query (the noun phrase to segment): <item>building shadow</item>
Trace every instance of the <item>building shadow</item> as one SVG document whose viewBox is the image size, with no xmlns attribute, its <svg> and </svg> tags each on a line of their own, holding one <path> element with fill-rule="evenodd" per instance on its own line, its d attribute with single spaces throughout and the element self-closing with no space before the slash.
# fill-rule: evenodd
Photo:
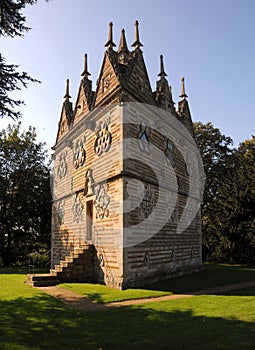
<svg viewBox="0 0 255 350">
<path fill-rule="evenodd" d="M 73 349 L 81 350 L 88 349 L 117 349 L 121 350 L 130 349 L 140 349 L 203 350 L 222 349 L 226 350 L 245 349 L 254 349 L 255 335 L 255 323 L 229 317 L 223 318 L 211 312 L 212 316 L 203 316 L 203 310 L 197 306 L 183 307 L 181 310 L 181 305 L 175 303 L 176 310 L 169 302 L 158 303 L 156 307 L 151 305 L 110 309 L 106 311 L 92 312 L 81 312 L 66 306 L 58 300 L 40 292 L 32 298 L 19 298 L 12 300 L 0 300 L 0 322 L 1 326 L 0 339 L 0 349 L 35 349 L 39 350 L 54 349 L 68 350 Z"/>
</svg>

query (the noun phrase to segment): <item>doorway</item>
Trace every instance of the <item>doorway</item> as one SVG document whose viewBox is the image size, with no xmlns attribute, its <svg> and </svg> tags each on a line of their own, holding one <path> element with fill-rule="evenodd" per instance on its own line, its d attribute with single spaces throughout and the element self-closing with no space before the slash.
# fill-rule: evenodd
<svg viewBox="0 0 255 350">
<path fill-rule="evenodd" d="M 93 200 L 91 200 L 86 202 L 86 234 L 87 240 L 91 241 L 92 239 L 93 221 Z"/>
</svg>

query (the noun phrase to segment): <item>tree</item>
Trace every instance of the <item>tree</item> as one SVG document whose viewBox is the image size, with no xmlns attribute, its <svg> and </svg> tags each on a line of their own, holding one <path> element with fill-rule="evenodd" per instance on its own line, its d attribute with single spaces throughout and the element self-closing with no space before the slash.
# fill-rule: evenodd
<svg viewBox="0 0 255 350">
<path fill-rule="evenodd" d="M 5 59 L 0 53 L 0 118 L 9 117 L 15 120 L 21 116 L 20 112 L 15 111 L 14 107 L 18 107 L 24 103 L 23 101 L 13 99 L 10 94 L 16 90 L 20 90 L 20 86 L 27 87 L 28 82 L 40 82 L 37 80 L 32 78 L 25 72 L 17 72 L 18 65 L 11 64 L 7 64 Z M 22 13 L 22 11 L 26 6 L 35 4 L 38 0 L 1 0 L 0 5 L 0 36 L 8 37 L 23 36 L 30 28 L 25 25 L 26 21 L 26 17 Z"/>
<path fill-rule="evenodd" d="M 194 129 L 196 142 L 200 151 L 204 167 L 205 181 L 202 208 L 202 220 L 203 242 L 203 256 L 204 260 L 210 259 L 212 252 L 217 251 L 217 246 L 219 241 L 222 237 L 221 231 L 218 230 L 215 225 L 215 210 L 217 209 L 218 201 L 219 189 L 222 185 L 227 168 L 230 166 L 229 160 L 234 151 L 232 147 L 233 142 L 231 138 L 221 133 L 219 129 L 214 127 L 211 123 L 204 124 L 198 122 L 194 124 Z"/>
<path fill-rule="evenodd" d="M 49 168 L 46 164 L 47 156 L 42 143 L 36 143 L 36 136 L 35 129 L 30 127 L 27 132 L 21 132 L 21 123 L 13 126 L 9 125 L 6 130 L 0 131 L 0 236 L 0 258 L 5 266 L 16 263 L 23 263 L 27 260 L 28 254 L 37 250 L 41 247 L 48 248 L 50 244 L 50 236 L 51 200 Z"/>
<path fill-rule="evenodd" d="M 19 85 L 21 85 L 26 88 L 29 81 L 34 82 L 40 82 L 37 80 L 32 78 L 25 72 L 20 73 L 15 70 L 19 67 L 16 65 L 7 65 L 2 55 L 0 53 L 0 118 L 6 117 L 10 117 L 14 120 L 19 118 L 22 114 L 18 111 L 15 111 L 15 107 L 21 106 L 24 102 L 20 100 L 16 100 L 10 97 L 12 92 L 16 91 L 21 89 Z"/>
<path fill-rule="evenodd" d="M 232 148 L 232 140 L 224 135 L 210 123 L 204 125 L 201 123 L 194 123 L 196 141 L 201 153 L 204 166 L 204 171 L 206 175 L 204 196 L 202 206 L 203 255 L 204 260 L 215 262 L 220 262 L 250 264 L 255 264 L 255 151 L 255 138 L 246 141 L 240 145 L 238 149 Z"/>
<path fill-rule="evenodd" d="M 218 199 L 218 205 L 222 211 L 215 211 L 215 222 L 221 224 L 218 228 L 222 233 L 225 239 L 219 246 L 222 255 L 226 261 L 232 263 L 251 264 L 255 264 L 255 180 L 254 176 L 255 172 L 255 139 L 254 136 L 251 140 L 247 140 L 239 146 L 238 150 L 231 156 L 231 168 L 229 168 L 225 175 L 224 181 L 220 189 Z"/>
</svg>

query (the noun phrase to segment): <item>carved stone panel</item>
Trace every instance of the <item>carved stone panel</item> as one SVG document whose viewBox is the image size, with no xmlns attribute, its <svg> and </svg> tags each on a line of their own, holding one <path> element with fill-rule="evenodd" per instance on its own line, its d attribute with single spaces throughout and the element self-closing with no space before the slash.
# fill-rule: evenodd
<svg viewBox="0 0 255 350">
<path fill-rule="evenodd" d="M 66 151 L 62 153 L 61 153 L 59 157 L 59 160 L 57 170 L 57 177 L 58 175 L 59 179 L 62 179 L 64 177 L 65 177 L 67 170 L 67 153 Z"/>
<path fill-rule="evenodd" d="M 56 203 L 57 222 L 59 226 L 63 225 L 64 223 L 65 207 L 65 201 L 63 200 L 61 200 Z"/>
<path fill-rule="evenodd" d="M 143 259 L 144 266 L 149 266 L 151 261 L 150 260 L 150 254 L 147 252 L 146 252 Z"/>
<path fill-rule="evenodd" d="M 73 218 L 73 222 L 78 223 L 82 220 L 83 209 L 83 205 L 79 196 L 77 194 L 74 199 L 74 202 L 72 208 Z"/>
<path fill-rule="evenodd" d="M 85 176 L 85 182 L 84 191 L 84 195 L 88 197 L 94 195 L 94 182 L 92 174 L 92 169 L 88 169 Z"/>
<path fill-rule="evenodd" d="M 85 137 L 84 139 L 80 139 L 76 142 L 74 150 L 74 165 L 75 169 L 77 169 L 85 163 L 86 157 L 86 152 L 84 147 L 85 141 Z"/>
<path fill-rule="evenodd" d="M 170 217 L 170 221 L 173 223 L 178 223 L 178 201 L 176 193 L 170 190 L 167 205 L 166 209 L 167 209 L 169 217 Z"/>
<path fill-rule="evenodd" d="M 139 194 L 140 200 L 140 204 L 138 208 L 138 215 L 140 219 L 147 219 L 152 212 L 153 211 L 154 203 L 154 194 L 153 189 L 149 184 L 145 184 L 143 190 L 138 191 L 141 193 Z"/>
<path fill-rule="evenodd" d="M 96 218 L 102 219 L 109 216 L 109 208 L 110 198 L 107 191 L 107 184 L 105 183 L 103 184 L 101 184 L 95 187 L 95 199 L 94 203 L 96 210 Z"/>
<path fill-rule="evenodd" d="M 108 129 L 109 125 L 109 119 L 102 122 L 102 123 L 97 125 L 95 129 L 96 134 L 96 138 L 94 148 L 95 152 L 99 157 L 103 152 L 107 152 L 109 149 L 111 144 L 111 140 L 112 140 L 111 134 Z"/>
</svg>

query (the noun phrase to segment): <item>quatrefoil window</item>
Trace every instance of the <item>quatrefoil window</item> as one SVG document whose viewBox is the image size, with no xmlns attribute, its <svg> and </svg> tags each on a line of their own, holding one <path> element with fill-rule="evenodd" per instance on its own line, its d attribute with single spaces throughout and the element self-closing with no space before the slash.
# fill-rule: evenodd
<svg viewBox="0 0 255 350">
<path fill-rule="evenodd" d="M 75 169 L 77 169 L 85 163 L 86 157 L 86 152 L 84 148 L 84 145 L 82 140 L 78 140 L 75 146 L 74 153 L 74 165 Z"/>
</svg>

